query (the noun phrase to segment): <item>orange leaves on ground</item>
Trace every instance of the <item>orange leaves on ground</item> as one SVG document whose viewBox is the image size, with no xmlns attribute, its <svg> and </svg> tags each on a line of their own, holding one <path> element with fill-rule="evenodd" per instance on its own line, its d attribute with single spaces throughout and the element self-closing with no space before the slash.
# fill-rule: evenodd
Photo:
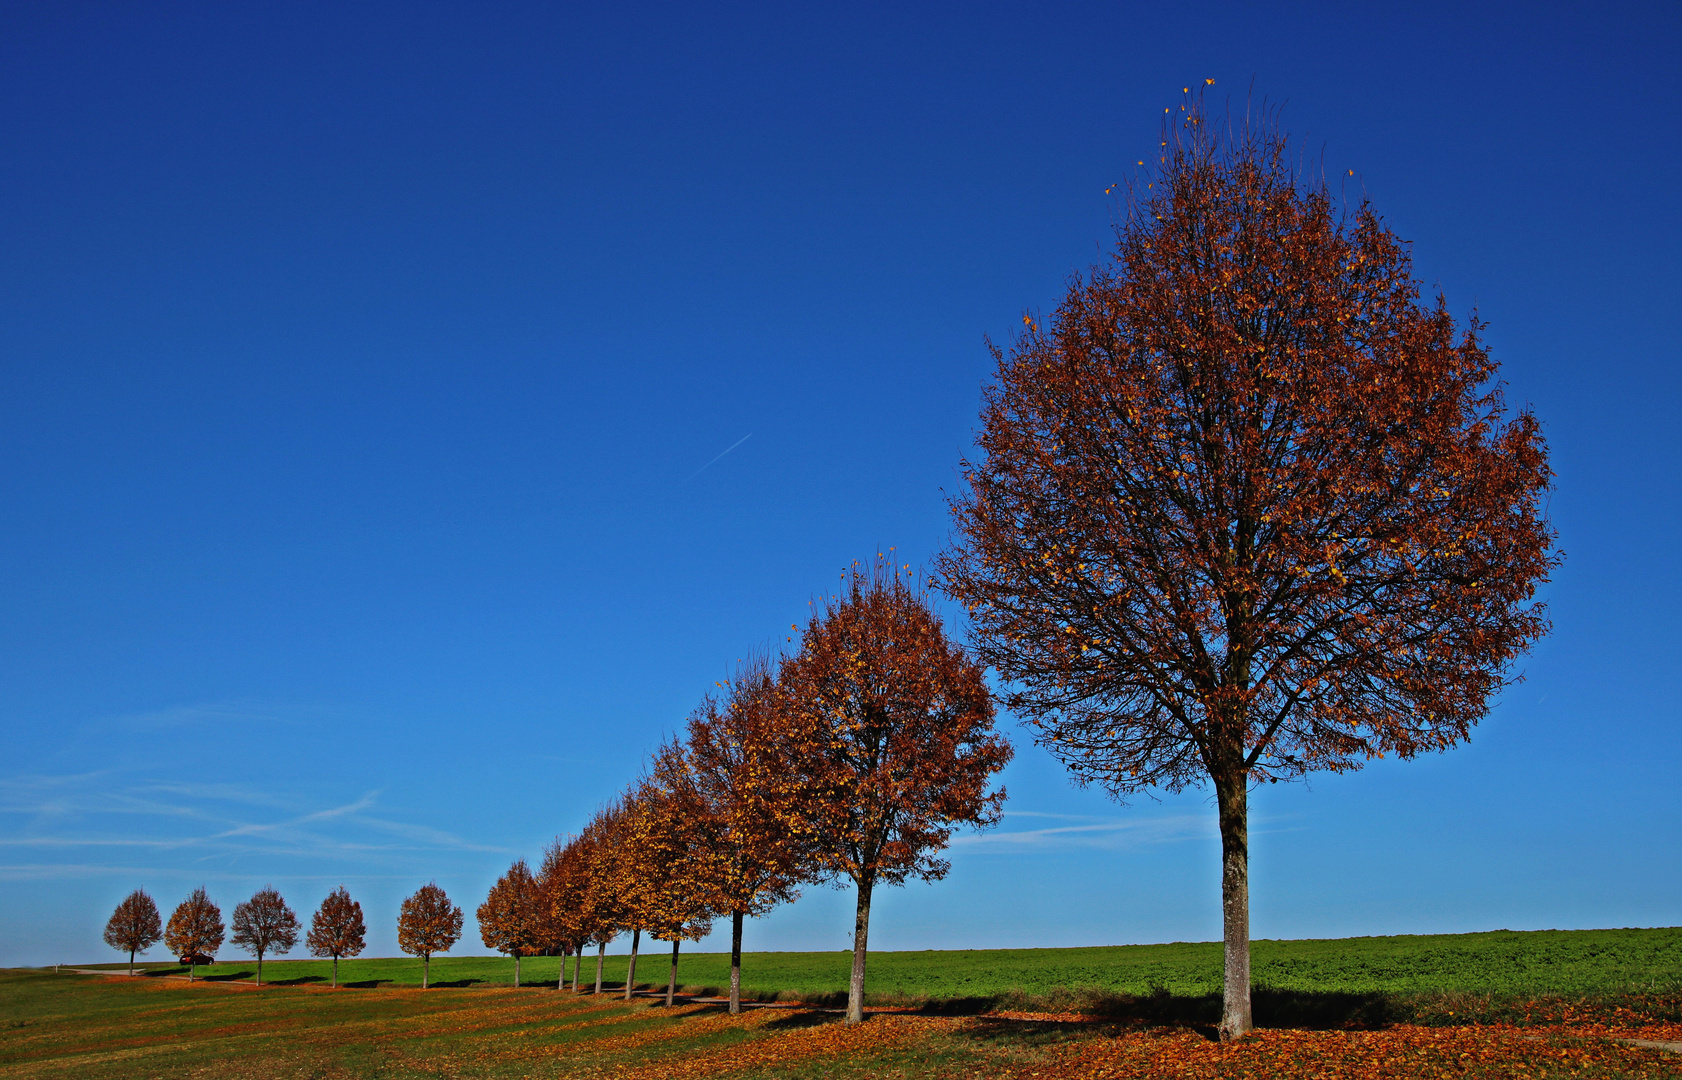
<svg viewBox="0 0 1682 1080">
<path fill-rule="evenodd" d="M 1286 1077 L 1312 1077 L 1330 1080 L 1417 1080 L 1434 1077 L 1510 1077 L 1568 1075 L 1586 1070 L 1588 1075 L 1682 1077 L 1682 1058 L 1597 1038 L 1555 1037 L 1509 1026 L 1425 1027 L 1403 1025 L 1383 1030 L 1352 1032 L 1328 1031 L 1259 1030 L 1237 1043 L 1217 1043 L 1184 1028 L 1076 1040 L 1053 1058 L 1018 1071 L 1015 1076 L 1051 1075 L 1083 1080 L 1264 1080 Z"/>
</svg>

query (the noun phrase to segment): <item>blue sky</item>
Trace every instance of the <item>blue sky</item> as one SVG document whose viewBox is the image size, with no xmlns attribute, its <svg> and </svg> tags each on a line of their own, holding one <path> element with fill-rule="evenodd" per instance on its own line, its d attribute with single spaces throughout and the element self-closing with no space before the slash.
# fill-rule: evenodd
<svg viewBox="0 0 1682 1080">
<path fill-rule="evenodd" d="M 845 564 L 889 546 L 923 564 L 947 537 L 945 508 L 991 366 L 982 335 L 1001 340 L 1103 254 L 1116 206 L 1103 192 L 1152 146 L 1161 110 L 1206 77 L 1217 100 L 1267 97 L 1304 148 L 1369 195 L 1457 314 L 1480 311 L 1510 392 L 1543 419 L 1559 481 L 1549 509 L 1567 559 L 1547 593 L 1556 627 L 1469 745 L 1440 756 L 1260 791 L 1253 801 L 1253 932 L 1260 937 L 1682 924 L 1679 572 L 1677 70 L 1682 12 L 1676 5 L 794 5 L 6 4 L 0 18 L 0 965 L 111 958 L 97 935 L 114 902 L 138 884 L 168 907 L 202 882 L 225 908 L 272 881 L 302 913 L 342 881 L 369 911 L 372 953 L 393 954 L 398 900 L 433 877 L 470 911 L 508 862 L 579 826 L 748 649 L 781 640 Z M 1219 936 L 1214 811 L 1200 793 L 1122 807 L 1070 783 L 1006 718 L 1019 746 L 1002 828 L 955 844 L 951 877 L 880 898 L 871 943 L 882 948 L 1100 944 Z M 748 948 L 844 948 L 851 898 L 822 888 L 749 928 Z"/>
</svg>

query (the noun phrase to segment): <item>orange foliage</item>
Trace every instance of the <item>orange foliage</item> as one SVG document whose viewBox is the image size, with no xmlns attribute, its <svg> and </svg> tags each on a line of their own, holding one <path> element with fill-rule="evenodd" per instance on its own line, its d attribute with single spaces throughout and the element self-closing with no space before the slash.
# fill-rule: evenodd
<svg viewBox="0 0 1682 1080">
<path fill-rule="evenodd" d="M 1213 782 L 1222 823 L 1229 1035 L 1248 1030 L 1247 785 L 1443 749 L 1463 740 L 1508 678 L 1508 665 L 1548 628 L 1534 591 L 1556 561 L 1541 504 L 1551 481 L 1539 422 L 1527 411 L 1508 414 L 1475 318 L 1459 333 L 1442 300 L 1422 306 L 1405 246 L 1366 204 L 1340 215 L 1324 185 L 1304 182 L 1273 123 L 1211 124 L 1195 99 L 1163 133 L 1160 173 L 1120 226 L 1113 262 L 1076 281 L 1048 324 L 1032 318 L 999 367 L 983 409 L 982 462 L 965 462 L 968 491 L 952 504 L 958 543 L 938 564 L 945 589 L 971 610 L 979 656 L 1005 678 L 1006 702 L 1079 777 L 1120 795 Z"/>
<path fill-rule="evenodd" d="M 117 906 L 109 920 L 103 934 L 105 942 L 115 949 L 128 951 L 130 959 L 130 974 L 133 974 L 134 954 L 149 948 L 159 940 L 162 934 L 160 915 L 155 903 L 144 889 L 136 889 Z"/>
<path fill-rule="evenodd" d="M 423 958 L 423 990 L 428 985 L 430 956 L 435 952 L 447 952 L 460 938 L 464 919 L 462 910 L 451 902 L 444 891 L 435 882 L 424 885 L 402 903 L 398 926 L 398 944 L 403 951 Z"/>
<path fill-rule="evenodd" d="M 218 906 L 209 899 L 205 888 L 201 886 L 193 891 L 173 912 L 164 931 L 164 943 L 177 956 L 187 958 L 202 955 L 212 956 L 222 943 L 225 929 Z M 197 960 L 189 960 L 189 982 L 193 978 Z"/>
<path fill-rule="evenodd" d="M 796 655 L 784 663 L 779 682 L 782 701 L 790 716 L 788 743 L 802 780 L 809 835 L 819 839 L 812 853 L 821 871 L 853 880 L 858 890 L 848 1021 L 860 1022 L 871 893 L 876 884 L 899 885 L 911 876 L 933 881 L 945 875 L 950 865 L 938 856 L 958 824 L 986 826 L 996 822 L 1006 793 L 987 790 L 992 777 L 1011 759 L 1010 744 L 993 730 L 994 709 L 979 665 L 948 639 L 926 596 L 881 556 L 870 571 L 855 569 L 843 579 L 841 591 L 813 613 Z"/>
<path fill-rule="evenodd" d="M 352 899 L 342 885 L 325 898 L 312 919 L 312 925 L 306 939 L 306 945 L 313 956 L 333 958 L 333 988 L 337 987 L 338 960 L 342 957 L 353 957 L 360 954 L 365 946 L 365 926 L 360 904 Z"/>
<path fill-rule="evenodd" d="M 543 948 L 547 930 L 540 889 L 524 859 L 518 859 L 494 885 L 476 913 L 482 940 L 487 947 L 510 954 L 515 960 L 515 987 L 520 985 L 520 956 L 534 954 Z"/>
</svg>

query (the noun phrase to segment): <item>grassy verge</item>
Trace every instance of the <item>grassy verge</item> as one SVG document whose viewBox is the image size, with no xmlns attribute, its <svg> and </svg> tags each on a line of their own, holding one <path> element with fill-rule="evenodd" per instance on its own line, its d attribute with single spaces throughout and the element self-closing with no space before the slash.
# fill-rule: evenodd
<svg viewBox="0 0 1682 1080">
<path fill-rule="evenodd" d="M 1318 1080 L 1399 1080 L 1421 1076 L 1682 1079 L 1682 1056 L 1628 1046 L 1610 1036 L 1682 1037 L 1682 1025 L 1611 1028 L 1578 1025 L 1420 1027 L 1400 1024 L 1380 1031 L 1262 1031 L 1235 1047 L 1214 1043 L 1193 1026 L 1110 1022 L 1072 1023 L 886 1014 L 849 1028 L 830 1015 L 802 1008 L 761 1009 L 733 1018 L 717 1007 L 683 1006 L 671 1009 L 543 989 L 328 990 L 312 986 L 286 988 L 0 971 L 0 1080 L 115 1080 L 128 1077 L 387 1078 L 449 1077 L 470 1080 L 534 1077 L 660 1080 L 912 1077 L 928 1080 L 1044 1076 L 1114 1080 L 1314 1077 Z"/>
</svg>

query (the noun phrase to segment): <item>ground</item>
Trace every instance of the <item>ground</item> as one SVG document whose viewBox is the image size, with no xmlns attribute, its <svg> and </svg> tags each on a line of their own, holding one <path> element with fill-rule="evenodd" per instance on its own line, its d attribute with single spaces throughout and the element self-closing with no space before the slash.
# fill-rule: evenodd
<svg viewBox="0 0 1682 1080">
<path fill-rule="evenodd" d="M 1142 1000 L 1133 1017 L 949 1016 L 880 1011 L 860 1026 L 847 1027 L 829 1010 L 795 1006 L 755 1009 L 735 1018 L 714 1004 L 662 1005 L 539 988 L 329 989 L 312 984 L 258 988 L 248 984 L 102 975 L 55 974 L 49 969 L 0 972 L 0 1078 L 233 1077 L 271 1078 L 408 1077 L 752 1078 L 971 1077 L 1172 1078 L 1657 1077 L 1682 1077 L 1682 1055 L 1628 1044 L 1627 1039 L 1682 1040 L 1682 1024 L 1641 1009 L 1605 997 L 1591 1002 L 1554 998 L 1504 1004 L 1506 1022 L 1463 1023 L 1439 1014 L 1429 1023 L 1383 1023 L 1368 1029 L 1263 1029 L 1238 1046 L 1222 1046 L 1199 1021 L 1158 1022 L 1171 995 Z"/>
</svg>

